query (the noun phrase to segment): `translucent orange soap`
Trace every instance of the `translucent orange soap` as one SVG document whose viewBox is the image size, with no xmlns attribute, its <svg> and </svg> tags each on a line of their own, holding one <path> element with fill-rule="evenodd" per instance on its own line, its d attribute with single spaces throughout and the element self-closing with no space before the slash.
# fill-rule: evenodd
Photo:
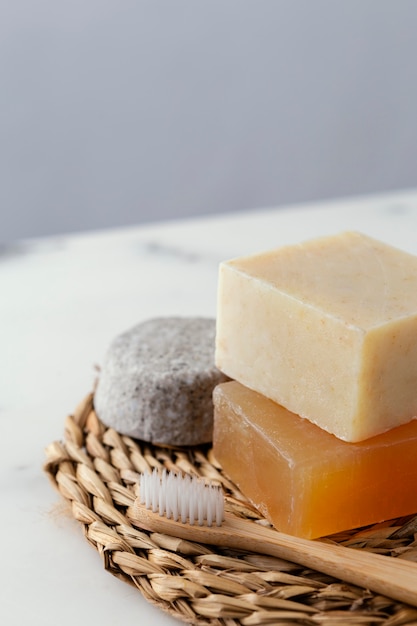
<svg viewBox="0 0 417 626">
<path fill-rule="evenodd" d="M 215 414 L 213 443 L 215 456 L 226 473 L 253 505 L 280 531 L 305 538 L 315 538 L 417 512 L 417 419 L 359 443 L 345 442 L 261 395 L 232 380 L 214 389 Z"/>
</svg>

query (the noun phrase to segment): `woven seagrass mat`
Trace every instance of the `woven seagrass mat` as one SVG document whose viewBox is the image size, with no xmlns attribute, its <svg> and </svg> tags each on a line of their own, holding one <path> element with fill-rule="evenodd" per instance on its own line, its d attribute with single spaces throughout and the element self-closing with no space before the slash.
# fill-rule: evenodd
<svg viewBox="0 0 417 626">
<path fill-rule="evenodd" d="M 339 625 L 378 625 L 393 626 L 417 624 L 417 609 L 290 562 L 258 554 L 207 546 L 133 528 L 126 515 L 126 510 L 134 501 L 138 474 L 143 471 L 166 468 L 202 476 L 221 483 L 226 497 L 226 510 L 257 523 L 267 524 L 222 473 L 209 447 L 186 449 L 171 449 L 150 445 L 119 434 L 101 423 L 94 410 L 93 394 L 89 394 L 66 420 L 64 441 L 51 443 L 46 450 L 45 470 L 56 488 L 71 506 L 72 514 L 81 524 L 87 541 L 98 551 L 105 569 L 118 578 L 136 587 L 147 600 L 183 622 L 198 625 L 248 626 L 262 624 Z M 417 517 L 411 517 L 333 536 L 327 540 L 357 549 L 380 553 L 390 558 L 401 558 L 417 561 Z"/>
</svg>

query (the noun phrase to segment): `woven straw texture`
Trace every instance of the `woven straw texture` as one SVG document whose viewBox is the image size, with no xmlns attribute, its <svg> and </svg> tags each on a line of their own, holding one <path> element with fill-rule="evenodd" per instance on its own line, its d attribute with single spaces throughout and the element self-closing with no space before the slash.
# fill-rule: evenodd
<svg viewBox="0 0 417 626">
<path fill-rule="evenodd" d="M 394 626 L 417 624 L 417 609 L 286 561 L 262 555 L 206 546 L 133 528 L 126 514 L 127 508 L 134 503 L 138 474 L 143 471 L 166 468 L 206 477 L 221 484 L 226 495 L 226 510 L 257 523 L 267 524 L 222 473 L 209 448 L 171 449 L 154 446 L 121 435 L 101 423 L 94 410 L 93 394 L 89 394 L 66 420 L 64 441 L 51 443 L 46 450 L 45 470 L 52 482 L 71 507 L 72 515 L 81 523 L 87 541 L 98 551 L 105 569 L 118 578 L 136 587 L 146 599 L 182 622 L 198 625 L 250 626 L 260 624 L 341 625 L 357 624 Z M 395 521 L 337 535 L 328 540 L 358 549 L 381 553 L 390 558 L 401 558 L 417 561 L 417 517 Z"/>
</svg>

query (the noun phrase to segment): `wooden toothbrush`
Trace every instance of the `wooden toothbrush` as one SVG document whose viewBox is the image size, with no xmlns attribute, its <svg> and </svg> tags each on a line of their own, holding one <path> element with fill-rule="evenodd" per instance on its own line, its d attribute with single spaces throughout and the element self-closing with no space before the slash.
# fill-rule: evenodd
<svg viewBox="0 0 417 626">
<path fill-rule="evenodd" d="M 128 510 L 128 516 L 133 525 L 152 532 L 156 532 L 200 543 L 233 548 L 251 552 L 256 552 L 284 559 L 329 575 L 411 605 L 417 607 L 417 564 L 409 561 L 345 547 L 317 540 L 308 540 L 288 535 L 227 513 L 222 514 L 223 520 L 220 526 L 194 525 L 168 518 L 165 514 L 165 504 L 161 504 L 161 498 L 158 484 L 155 485 L 156 493 L 144 504 L 143 486 L 141 486 L 141 495 Z M 180 487 L 178 498 L 188 500 L 187 492 L 182 496 Z M 157 512 L 150 511 L 147 506 L 153 507 Z M 215 519 L 215 515 L 209 514 L 210 518 Z M 205 487 L 203 482 L 200 492 Z M 197 494 L 197 501 L 202 499 Z"/>
</svg>

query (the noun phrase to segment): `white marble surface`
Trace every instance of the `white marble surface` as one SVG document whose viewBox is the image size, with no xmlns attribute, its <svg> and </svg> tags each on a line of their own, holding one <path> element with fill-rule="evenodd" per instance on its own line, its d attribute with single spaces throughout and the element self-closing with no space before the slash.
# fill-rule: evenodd
<svg viewBox="0 0 417 626">
<path fill-rule="evenodd" d="M 417 254 L 417 191 L 394 194 L 284 209 L 266 210 L 84 235 L 22 242 L 1 251 L 0 260 L 0 441 L 1 530 L 2 548 L 0 622 L 9 626 L 27 624 L 48 626 L 96 623 L 103 626 L 143 624 L 168 625 L 177 622 L 143 600 L 140 594 L 103 570 L 100 559 L 83 538 L 78 524 L 63 514 L 59 498 L 41 470 L 45 445 L 62 436 L 64 418 L 91 387 L 98 364 L 113 337 L 141 320 L 158 315 L 215 315 L 218 262 L 224 259 L 347 229 L 356 229 Z"/>
</svg>

